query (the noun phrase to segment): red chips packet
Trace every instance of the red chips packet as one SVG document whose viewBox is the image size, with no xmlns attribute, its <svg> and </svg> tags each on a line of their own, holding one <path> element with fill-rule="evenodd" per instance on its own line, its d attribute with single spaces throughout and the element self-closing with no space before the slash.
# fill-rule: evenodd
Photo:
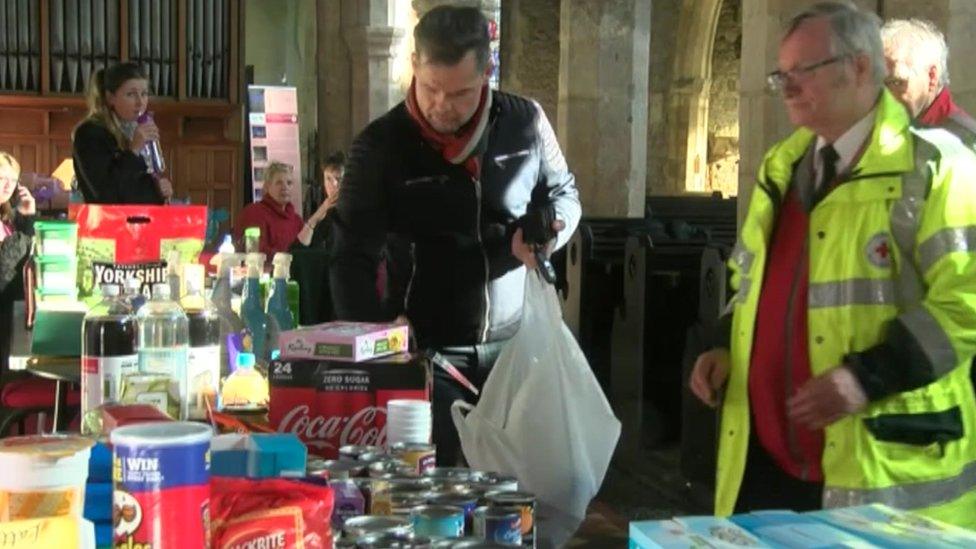
<svg viewBox="0 0 976 549">
<path fill-rule="evenodd" d="M 254 479 L 223 477 L 211 477 L 212 549 L 230 549 L 242 547 L 270 547 L 285 549 L 330 549 L 334 546 L 330 523 L 333 506 L 333 494 L 330 488 L 284 478 Z"/>
</svg>

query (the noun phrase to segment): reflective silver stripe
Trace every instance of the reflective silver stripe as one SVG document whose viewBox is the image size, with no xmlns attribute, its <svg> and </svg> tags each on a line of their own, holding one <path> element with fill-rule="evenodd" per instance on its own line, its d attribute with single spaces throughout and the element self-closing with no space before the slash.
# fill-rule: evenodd
<svg viewBox="0 0 976 549">
<path fill-rule="evenodd" d="M 943 257 L 953 252 L 976 252 L 976 226 L 971 225 L 964 227 L 953 227 L 940 230 L 931 236 L 919 245 L 918 250 L 920 261 L 920 272 L 924 273 Z"/>
<path fill-rule="evenodd" d="M 927 309 L 919 307 L 899 316 L 898 321 L 902 323 L 914 337 L 916 341 L 923 350 L 932 366 L 936 377 L 941 377 L 953 369 L 958 365 L 958 360 L 951 341 L 943 328 Z"/>
<path fill-rule="evenodd" d="M 943 479 L 911 483 L 877 489 L 849 489 L 826 486 L 823 493 L 823 504 L 825 508 L 835 508 L 877 503 L 885 504 L 895 508 L 906 510 L 927 508 L 936 505 L 950 502 L 957 499 L 976 488 L 976 462 L 971 462 L 965 466 L 959 475 Z"/>
<path fill-rule="evenodd" d="M 748 272 L 750 269 L 755 256 L 754 253 L 747 250 L 741 240 L 738 240 L 731 254 L 731 259 L 737 264 L 741 271 Z"/>
<path fill-rule="evenodd" d="M 902 196 L 892 207 L 890 219 L 892 233 L 903 263 L 898 269 L 898 274 L 895 280 L 899 303 L 902 308 L 908 308 L 920 302 L 922 295 L 921 277 L 915 265 L 915 250 L 921 210 L 924 205 L 931 175 L 929 160 L 938 157 L 938 149 L 916 135 L 913 140 L 914 152 L 914 166 L 912 171 L 903 175 Z"/>
<path fill-rule="evenodd" d="M 744 303 L 748 297 L 751 286 L 751 278 L 747 277 L 741 277 L 738 290 L 729 300 L 722 312 L 723 316 L 730 313 L 736 303 Z"/>
<path fill-rule="evenodd" d="M 853 305 L 878 305 L 895 304 L 895 288 L 891 280 L 885 279 L 848 279 L 831 282 L 810 284 L 808 298 L 808 309 Z"/>
</svg>

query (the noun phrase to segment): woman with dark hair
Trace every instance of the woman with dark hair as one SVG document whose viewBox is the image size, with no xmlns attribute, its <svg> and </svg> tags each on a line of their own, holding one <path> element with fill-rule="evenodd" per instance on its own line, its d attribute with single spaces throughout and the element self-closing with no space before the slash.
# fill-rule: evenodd
<svg viewBox="0 0 976 549">
<path fill-rule="evenodd" d="M 74 166 L 80 189 L 87 203 L 120 204 L 146 203 L 151 204 L 164 204 L 173 194 L 172 184 L 168 179 L 150 171 L 140 152 L 146 143 L 159 140 L 159 129 L 151 119 L 139 123 L 139 118 L 147 109 L 149 97 L 147 76 L 138 64 L 124 63 L 97 70 L 92 77 L 87 92 L 88 115 L 73 131 L 73 154 Z"/>
<path fill-rule="evenodd" d="M 311 230 L 311 236 L 310 241 L 301 240 L 307 245 L 328 247 L 331 240 L 331 219 L 329 215 L 338 199 L 342 179 L 344 174 L 345 164 L 345 156 L 343 152 L 337 150 L 321 163 L 321 169 L 323 176 L 323 183 L 321 187 L 310 192 L 308 201 L 310 214 L 307 214 L 306 228 Z"/>
<path fill-rule="evenodd" d="M 18 184 L 20 173 L 19 163 L 8 153 L 0 151 L 0 384 L 7 370 L 13 329 L 13 302 L 22 298 L 22 268 L 30 251 L 33 233 L 33 220 L 36 208 L 34 198 L 26 188 Z"/>
</svg>

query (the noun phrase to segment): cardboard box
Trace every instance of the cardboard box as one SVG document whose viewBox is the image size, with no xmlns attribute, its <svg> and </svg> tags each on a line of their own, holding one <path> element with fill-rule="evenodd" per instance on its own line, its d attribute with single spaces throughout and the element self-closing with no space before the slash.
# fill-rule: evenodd
<svg viewBox="0 0 976 549">
<path fill-rule="evenodd" d="M 708 547 L 718 549 L 755 548 L 769 547 L 747 531 L 726 519 L 704 516 L 700 517 L 685 517 L 668 520 L 631 522 L 629 528 L 629 549 L 683 549 L 691 547 Z"/>
<path fill-rule="evenodd" d="M 406 350 L 408 346 L 409 328 L 404 324 L 377 324 L 336 321 L 282 332 L 279 336 L 278 343 L 282 359 L 316 359 L 353 362 L 360 362 L 398 353 Z"/>
<path fill-rule="evenodd" d="M 212 461 L 211 474 L 219 476 L 226 476 L 256 478 L 264 478 L 285 476 L 292 477 L 305 477 L 307 452 L 305 445 L 293 434 L 251 434 L 247 435 L 233 434 L 219 435 L 213 439 L 211 446 Z"/>
<path fill-rule="evenodd" d="M 431 399 L 432 375 L 430 362 L 421 355 L 403 354 L 355 364 L 332 361 L 298 360 L 273 360 L 269 369 L 270 399 L 269 419 L 275 431 L 295 434 L 308 446 L 309 452 L 330 459 L 337 459 L 339 448 L 345 445 L 384 445 L 386 441 L 386 403 L 393 399 Z"/>
<path fill-rule="evenodd" d="M 812 517 L 787 510 L 771 510 L 731 516 L 730 520 L 756 536 L 762 541 L 773 546 L 793 549 L 873 548 L 877 547 L 854 534 L 833 527 Z"/>
<path fill-rule="evenodd" d="M 976 547 L 976 532 L 952 525 L 914 513 L 896 509 L 880 504 L 867 505 L 810 512 L 806 515 L 822 521 L 834 527 L 845 530 L 879 546 L 903 549 Z"/>
</svg>

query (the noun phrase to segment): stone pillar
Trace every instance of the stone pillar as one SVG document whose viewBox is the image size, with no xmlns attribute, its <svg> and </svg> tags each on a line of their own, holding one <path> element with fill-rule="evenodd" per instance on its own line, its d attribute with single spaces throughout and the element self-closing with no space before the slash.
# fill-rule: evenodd
<svg viewBox="0 0 976 549">
<path fill-rule="evenodd" d="M 586 216 L 643 217 L 646 177 L 649 48 L 650 38 L 650 3 L 643 0 L 562 0 L 560 16 L 560 64 L 557 126 L 560 145 L 575 176 Z"/>
<path fill-rule="evenodd" d="M 779 46 L 785 21 L 802 7 L 800 2 L 781 2 L 777 0 L 742 0 L 742 27 L 749 32 L 743 32 L 742 39 L 740 78 L 740 152 L 738 210 L 740 223 L 746 213 L 760 163 L 766 150 L 775 142 L 793 131 L 779 94 L 771 92 L 766 85 L 766 75 L 776 67 Z"/>
<path fill-rule="evenodd" d="M 500 49 L 501 61 L 500 86 L 502 90 L 533 98 L 542 106 L 551 122 L 555 124 L 557 117 L 560 48 L 559 43 L 559 25 L 560 9 L 559 2 L 540 2 L 533 0 L 506 0 L 501 7 L 501 28 Z"/>
<path fill-rule="evenodd" d="M 318 152 L 320 160 L 337 150 L 347 150 L 353 138 L 350 113 L 351 98 L 349 76 L 351 69 L 348 49 L 345 41 L 342 37 L 341 12 L 342 0 L 317 0 L 317 27 L 316 72 L 318 96 Z"/>
<path fill-rule="evenodd" d="M 364 128 L 369 122 L 385 113 L 399 101 L 393 76 L 392 66 L 396 47 L 405 34 L 404 30 L 390 26 L 371 26 L 355 26 L 345 30 L 345 38 L 351 55 L 351 90 L 352 94 L 351 115 L 351 122 L 354 134 Z"/>
</svg>

